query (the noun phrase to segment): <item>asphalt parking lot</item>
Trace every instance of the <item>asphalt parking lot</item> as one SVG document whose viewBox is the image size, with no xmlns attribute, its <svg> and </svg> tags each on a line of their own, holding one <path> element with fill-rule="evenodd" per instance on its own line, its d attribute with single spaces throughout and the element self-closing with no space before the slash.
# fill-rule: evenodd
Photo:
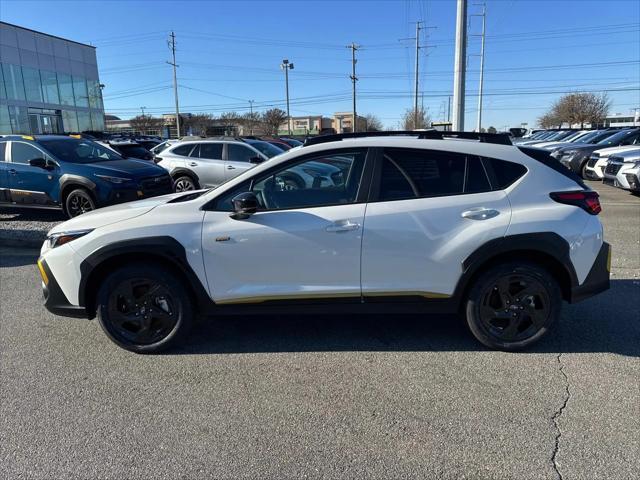
<svg viewBox="0 0 640 480">
<path fill-rule="evenodd" d="M 223 319 L 199 328 L 183 349 L 159 356 L 139 356 L 117 348 L 106 339 L 96 322 L 58 318 L 43 310 L 34 251 L 0 248 L 0 478 L 313 478 L 626 479 L 640 477 L 640 198 L 604 185 L 592 184 L 601 194 L 606 238 L 614 248 L 611 291 L 565 309 L 555 331 L 530 351 L 514 354 L 490 351 L 477 344 L 456 319 L 406 317 L 292 317 Z"/>
</svg>

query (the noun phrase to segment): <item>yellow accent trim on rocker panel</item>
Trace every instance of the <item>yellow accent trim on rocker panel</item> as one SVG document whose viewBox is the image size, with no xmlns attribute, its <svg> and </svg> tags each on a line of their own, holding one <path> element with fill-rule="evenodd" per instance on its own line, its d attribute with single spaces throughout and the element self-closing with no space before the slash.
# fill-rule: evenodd
<svg viewBox="0 0 640 480">
<path fill-rule="evenodd" d="M 293 300 L 316 299 L 351 298 L 358 298 L 362 295 L 351 293 L 337 293 L 333 294 L 315 293 L 290 296 L 283 295 L 279 296 L 257 296 L 234 299 L 219 300 L 214 303 L 219 305 L 232 304 L 261 303 L 276 300 Z M 365 294 L 364 297 L 395 296 L 420 296 L 429 299 L 444 299 L 452 297 L 447 294 L 436 293 L 432 292 L 424 292 L 408 291 L 406 292 L 370 292 Z"/>
</svg>

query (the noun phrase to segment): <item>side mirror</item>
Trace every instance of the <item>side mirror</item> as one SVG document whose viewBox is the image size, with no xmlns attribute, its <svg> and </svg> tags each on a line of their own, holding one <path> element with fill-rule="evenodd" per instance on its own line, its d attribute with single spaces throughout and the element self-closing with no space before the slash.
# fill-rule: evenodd
<svg viewBox="0 0 640 480">
<path fill-rule="evenodd" d="M 259 164 L 263 162 L 264 160 L 262 157 L 258 156 L 254 156 L 249 159 L 250 163 L 255 164 Z"/>
<path fill-rule="evenodd" d="M 47 169 L 48 165 L 46 159 L 45 161 L 45 158 L 38 157 L 40 158 L 34 158 L 29 160 L 28 164 L 31 166 L 38 167 L 38 168 Z"/>
<path fill-rule="evenodd" d="M 239 194 L 232 199 L 232 203 L 234 212 L 230 217 L 237 220 L 247 219 L 251 215 L 257 212 L 259 205 L 256 195 L 252 192 L 245 192 Z"/>
</svg>

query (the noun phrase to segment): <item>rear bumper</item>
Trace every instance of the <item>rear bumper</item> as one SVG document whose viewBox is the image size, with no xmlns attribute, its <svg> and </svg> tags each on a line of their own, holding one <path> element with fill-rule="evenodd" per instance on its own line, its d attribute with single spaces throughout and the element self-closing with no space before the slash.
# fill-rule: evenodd
<svg viewBox="0 0 640 480">
<path fill-rule="evenodd" d="M 53 314 L 62 316 L 78 318 L 88 318 L 87 312 L 84 307 L 72 305 L 68 300 L 44 260 L 40 258 L 37 263 L 42 280 L 42 286 L 45 308 Z"/>
<path fill-rule="evenodd" d="M 610 285 L 611 253 L 611 248 L 608 243 L 604 242 L 598 254 L 594 263 L 585 280 L 582 284 L 572 288 L 571 293 L 570 303 L 575 303 L 586 299 L 609 289 Z"/>
</svg>

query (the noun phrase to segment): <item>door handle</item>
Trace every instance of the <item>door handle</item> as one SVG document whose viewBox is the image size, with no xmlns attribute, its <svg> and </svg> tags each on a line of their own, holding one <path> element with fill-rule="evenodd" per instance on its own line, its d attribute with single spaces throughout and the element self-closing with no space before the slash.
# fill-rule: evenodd
<svg viewBox="0 0 640 480">
<path fill-rule="evenodd" d="M 9 168 L 8 173 L 13 175 L 17 174 L 17 170 L 15 169 L 10 169 Z"/>
<path fill-rule="evenodd" d="M 340 222 L 336 222 L 328 226 L 325 230 L 330 233 L 337 232 L 341 232 L 352 231 L 356 230 L 360 228 L 360 224 L 356 223 L 353 223 L 349 221 L 344 221 Z"/>
<path fill-rule="evenodd" d="M 489 209 L 481 207 L 479 208 L 475 208 L 462 212 L 461 215 L 464 218 L 475 220 L 486 220 L 495 217 L 501 213 L 494 209 Z"/>
<path fill-rule="evenodd" d="M 198 163 L 196 162 L 191 162 L 190 161 L 189 166 L 195 167 L 198 166 Z"/>
<path fill-rule="evenodd" d="M 233 170 L 237 168 L 231 165 L 227 165 L 227 169 L 229 170 Z"/>
</svg>

